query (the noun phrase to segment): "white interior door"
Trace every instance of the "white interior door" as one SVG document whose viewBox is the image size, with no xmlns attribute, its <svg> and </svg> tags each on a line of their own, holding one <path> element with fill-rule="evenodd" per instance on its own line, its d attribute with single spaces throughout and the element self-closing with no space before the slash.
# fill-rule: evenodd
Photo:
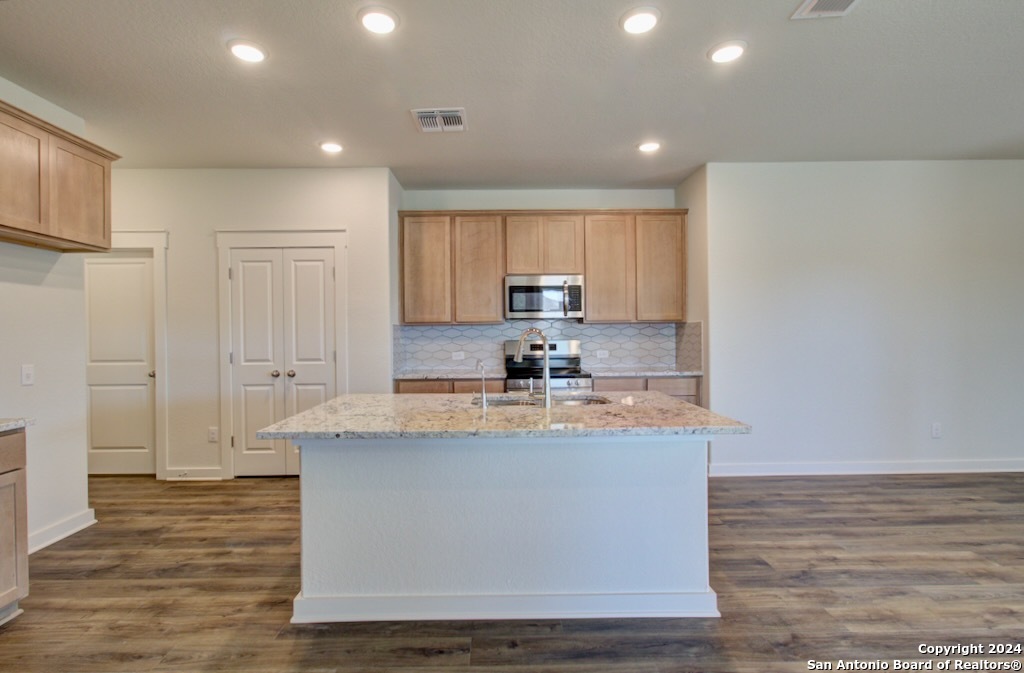
<svg viewBox="0 0 1024 673">
<path fill-rule="evenodd" d="M 300 471 L 297 450 L 284 440 L 260 440 L 255 435 L 259 429 L 327 400 L 335 394 L 334 342 L 334 250 L 329 248 L 237 248 L 231 250 L 231 313 L 232 429 L 235 476 L 256 476 L 296 474 Z"/>
<path fill-rule="evenodd" d="M 155 467 L 154 336 L 153 285 L 153 261 L 150 253 L 113 253 L 98 257 L 86 258 L 84 267 L 87 322 L 88 464 L 90 474 L 154 474 Z"/>
<path fill-rule="evenodd" d="M 326 248 L 296 248 L 283 250 L 284 276 L 284 296 L 285 396 L 286 417 L 297 414 L 329 400 L 336 395 L 335 366 L 335 315 L 334 250 Z M 299 453 L 297 447 L 286 441 L 286 474 L 299 474 Z"/>
</svg>

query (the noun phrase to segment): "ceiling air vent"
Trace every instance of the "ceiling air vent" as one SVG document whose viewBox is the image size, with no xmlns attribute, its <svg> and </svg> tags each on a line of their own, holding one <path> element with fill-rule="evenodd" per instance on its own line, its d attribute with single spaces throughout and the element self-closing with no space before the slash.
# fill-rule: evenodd
<svg viewBox="0 0 1024 673">
<path fill-rule="evenodd" d="M 804 0 L 800 6 L 791 17 L 792 20 L 802 19 L 833 18 L 845 16 L 859 0 Z"/>
<path fill-rule="evenodd" d="M 413 109 L 411 112 L 421 132 L 460 132 L 465 130 L 465 108 L 448 108 L 444 109 L 430 108 L 428 109 Z"/>
</svg>

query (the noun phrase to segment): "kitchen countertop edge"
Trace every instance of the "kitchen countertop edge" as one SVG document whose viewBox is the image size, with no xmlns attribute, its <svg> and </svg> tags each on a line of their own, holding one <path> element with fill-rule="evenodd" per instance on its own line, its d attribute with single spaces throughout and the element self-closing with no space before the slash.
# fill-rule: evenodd
<svg viewBox="0 0 1024 673">
<path fill-rule="evenodd" d="M 24 418 L 0 418 L 0 432 L 5 432 L 22 429 L 34 424 L 34 419 Z"/>
</svg>

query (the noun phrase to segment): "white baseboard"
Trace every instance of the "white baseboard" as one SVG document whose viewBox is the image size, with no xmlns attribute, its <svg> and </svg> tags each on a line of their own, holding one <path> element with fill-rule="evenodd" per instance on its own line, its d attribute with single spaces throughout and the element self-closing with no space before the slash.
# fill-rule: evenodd
<svg viewBox="0 0 1024 673">
<path fill-rule="evenodd" d="M 711 463 L 708 476 L 715 477 L 746 476 L 793 476 L 877 474 L 905 474 L 995 472 L 1017 472 L 1024 471 L 1024 457 L 1010 459 L 975 459 L 916 461 L 815 462 L 797 463 Z"/>
<path fill-rule="evenodd" d="M 90 508 L 82 512 L 43 529 L 29 534 L 28 538 L 29 554 L 33 553 L 92 525 L 97 523 L 94 510 Z"/>
<path fill-rule="evenodd" d="M 301 592 L 294 598 L 292 623 L 348 622 L 355 621 L 551 619 L 614 618 L 719 617 L 716 593 L 709 588 L 706 592 L 692 593 L 613 594 L 480 595 L 404 595 L 304 597 Z"/>
</svg>

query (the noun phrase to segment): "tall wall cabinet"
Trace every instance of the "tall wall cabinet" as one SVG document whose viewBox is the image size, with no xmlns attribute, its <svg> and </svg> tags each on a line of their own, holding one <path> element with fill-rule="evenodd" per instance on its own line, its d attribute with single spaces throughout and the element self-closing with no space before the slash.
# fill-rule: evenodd
<svg viewBox="0 0 1024 673">
<path fill-rule="evenodd" d="M 0 625 L 22 613 L 17 603 L 28 595 L 28 571 L 25 431 L 21 429 L 0 432 Z"/>
<path fill-rule="evenodd" d="M 111 165 L 119 156 L 0 101 L 0 240 L 66 251 L 87 251 L 110 250 L 110 195 Z"/>
</svg>

